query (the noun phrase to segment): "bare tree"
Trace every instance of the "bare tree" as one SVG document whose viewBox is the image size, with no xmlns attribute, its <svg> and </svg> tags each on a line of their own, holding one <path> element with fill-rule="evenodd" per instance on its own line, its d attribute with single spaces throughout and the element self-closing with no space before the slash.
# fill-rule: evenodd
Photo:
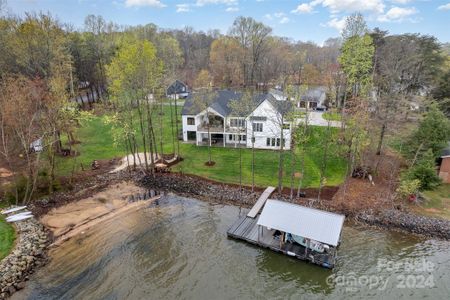
<svg viewBox="0 0 450 300">
<path fill-rule="evenodd" d="M 217 94 L 213 92 L 211 88 L 202 88 L 197 91 L 193 96 L 193 104 L 192 109 L 193 113 L 203 112 L 203 119 L 201 125 L 206 127 L 207 131 L 208 162 L 206 163 L 210 166 L 214 165 L 211 156 L 211 125 L 212 121 L 211 118 L 212 114 L 211 107 L 212 103 L 216 100 Z"/>
<path fill-rule="evenodd" d="M 272 28 L 266 26 L 262 23 L 256 21 L 252 18 L 238 17 L 234 22 L 230 30 L 230 34 L 238 40 L 244 52 L 241 62 L 244 76 L 244 81 L 246 86 L 250 86 L 254 83 L 254 79 L 261 60 L 267 50 L 267 41 L 272 31 Z"/>
<path fill-rule="evenodd" d="M 253 98 L 253 94 L 249 91 L 247 91 L 240 97 L 242 98 L 230 101 L 229 106 L 231 110 L 231 116 L 238 118 L 237 125 L 237 129 L 238 135 L 237 142 L 241 143 L 241 137 L 242 133 L 247 133 L 247 120 L 251 118 L 250 114 L 252 113 L 255 108 L 255 102 Z M 242 193 L 242 145 L 239 145 L 239 176 L 240 190 Z"/>
</svg>

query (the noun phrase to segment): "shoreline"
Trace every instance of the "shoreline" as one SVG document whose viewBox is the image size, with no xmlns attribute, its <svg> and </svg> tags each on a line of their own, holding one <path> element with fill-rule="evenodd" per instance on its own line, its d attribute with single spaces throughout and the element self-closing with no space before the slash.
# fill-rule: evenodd
<svg viewBox="0 0 450 300">
<path fill-rule="evenodd" d="M 178 195 L 195 198 L 212 203 L 218 203 L 242 206 L 250 208 L 256 202 L 264 188 L 256 186 L 253 193 L 250 187 L 244 185 L 241 192 L 238 185 L 218 182 L 197 176 L 178 173 L 156 173 L 153 177 L 145 174 L 139 170 L 134 171 L 124 170 L 117 173 L 104 173 L 96 175 L 88 182 L 80 182 L 76 184 L 73 191 L 58 193 L 46 201 L 36 201 L 31 209 L 36 216 L 42 217 L 49 213 L 52 209 L 80 201 L 103 191 L 115 185 L 128 181 L 146 190 L 151 189 L 163 192 L 171 192 Z M 275 191 L 273 197 L 280 200 L 342 214 L 351 219 L 369 226 L 374 226 L 387 230 L 398 230 L 414 234 L 419 234 L 424 236 L 450 240 L 450 221 L 442 219 L 415 214 L 398 206 L 394 207 L 381 206 L 373 207 L 366 207 L 356 210 L 352 207 L 347 206 L 342 202 L 332 200 L 334 194 L 338 192 L 339 187 L 325 187 L 329 196 L 319 201 L 312 198 L 317 189 L 306 188 L 301 190 L 306 192 L 306 198 L 295 198 L 291 201 L 289 195 L 289 189 L 285 188 L 281 196 Z"/>
<path fill-rule="evenodd" d="M 47 253 L 47 247 L 49 240 L 48 232 L 42 224 L 34 217 L 29 219 L 14 223 L 14 227 L 16 234 L 16 240 L 11 252 L 0 262 L 0 299 L 6 299 L 19 290 L 24 288 L 27 281 L 36 268 L 45 264 L 48 258 Z"/>
<path fill-rule="evenodd" d="M 71 238 L 84 233 L 93 227 L 127 212 L 141 208 L 159 198 L 153 191 L 169 193 L 196 199 L 213 204 L 225 204 L 251 208 L 259 197 L 263 189 L 259 187 L 252 192 L 251 188 L 244 186 L 241 191 L 238 185 L 220 183 L 194 176 L 175 173 L 158 173 L 154 176 L 144 175 L 140 171 L 130 172 L 126 171 L 115 174 L 99 174 L 87 182 L 79 182 L 76 188 L 70 192 L 57 193 L 49 199 L 34 202 L 30 208 L 37 217 L 14 225 L 20 228 L 31 222 L 36 229 L 45 233 L 45 240 L 40 232 L 36 234 L 31 230 L 16 230 L 18 237 L 16 246 L 10 254 L 1 262 L 2 266 L 10 255 L 19 255 L 23 260 L 12 259 L 14 263 L 25 260 L 20 266 L 24 266 L 23 272 L 13 274 L 1 289 L 0 299 L 5 299 L 24 287 L 29 275 L 33 273 L 37 267 L 44 265 L 49 258 L 47 254 L 48 250 L 59 246 Z M 376 210 L 361 210 L 357 212 L 331 200 L 323 200 L 319 201 L 309 198 L 296 198 L 290 201 L 289 194 L 284 193 L 280 195 L 275 192 L 272 198 L 346 215 L 347 219 L 366 226 L 373 226 L 384 230 L 405 232 L 411 234 L 441 239 L 450 240 L 450 221 L 422 216 L 392 208 L 380 208 Z M 29 246 L 24 253 L 16 251 L 29 231 L 31 238 L 38 242 L 40 247 L 36 253 L 29 253 Z"/>
<path fill-rule="evenodd" d="M 112 211 L 108 212 L 93 219 L 90 219 L 83 223 L 77 225 L 68 231 L 62 234 L 53 241 L 49 246 L 49 248 L 57 247 L 68 240 L 78 235 L 83 234 L 87 231 L 93 227 L 102 223 L 109 220 L 131 211 L 140 209 L 141 207 L 146 206 L 152 203 L 160 198 L 162 196 L 156 196 L 149 199 L 139 201 L 128 204 L 122 207 Z"/>
<path fill-rule="evenodd" d="M 409 234 L 417 234 L 427 237 L 450 240 L 450 221 L 436 218 L 418 215 L 398 208 L 379 207 L 356 211 L 351 207 L 347 207 L 341 202 L 335 202 L 332 200 L 322 200 L 318 201 L 310 198 L 294 198 L 292 202 L 287 194 L 277 195 L 275 191 L 273 198 L 280 200 L 331 212 L 343 214 L 348 218 L 368 226 L 373 226 L 385 230 L 405 232 Z M 250 208 L 260 196 L 260 192 L 256 190 L 253 193 L 248 187 L 244 187 L 242 192 L 238 191 L 240 187 L 222 183 L 213 183 L 208 180 L 202 180 L 196 176 L 184 175 L 173 173 L 167 174 L 156 174 L 154 178 L 149 175 L 141 177 L 137 182 L 143 187 L 155 189 L 167 192 L 171 192 L 181 196 L 191 197 L 212 203 L 220 203 L 241 206 Z"/>
</svg>

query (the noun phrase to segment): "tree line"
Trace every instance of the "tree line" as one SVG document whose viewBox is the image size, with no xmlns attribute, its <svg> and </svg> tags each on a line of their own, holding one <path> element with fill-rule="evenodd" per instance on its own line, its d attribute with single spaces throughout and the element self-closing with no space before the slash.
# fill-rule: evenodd
<svg viewBox="0 0 450 300">
<path fill-rule="evenodd" d="M 420 105 L 429 115 L 449 113 L 449 86 L 450 62 L 448 50 L 433 37 L 415 34 L 392 35 L 378 28 L 370 30 L 360 14 L 349 16 L 341 37 L 329 39 L 322 45 L 275 36 L 270 27 L 249 17 L 237 17 L 225 35 L 214 29 L 208 32 L 198 32 L 189 27 L 179 30 L 162 29 L 153 24 L 138 26 L 123 26 L 105 21 L 101 16 L 87 15 L 83 30 L 77 30 L 49 14 L 26 14 L 23 18 L 3 14 L 0 19 L 0 112 L 1 156 L 11 169 L 24 169 L 26 185 L 21 197 L 25 202 L 30 200 L 40 177 L 39 173 L 44 167 L 50 193 L 53 189 L 55 176 L 55 157 L 62 152 L 62 136 L 66 136 L 70 145 L 76 143 L 75 129 L 89 116 L 72 100 L 83 91 L 89 90 L 99 96 L 98 102 L 106 103 L 114 112 L 107 119 L 113 125 L 116 142 L 138 159 L 137 154 L 143 147 L 145 166 L 150 170 L 156 159 L 163 157 L 163 107 L 166 87 L 175 79 L 181 79 L 194 88 L 231 88 L 244 90 L 249 93 L 275 86 L 282 87 L 292 100 L 300 98 L 308 86 L 327 86 L 328 109 L 336 109 L 341 116 L 342 129 L 337 135 L 328 126 L 323 148 L 320 187 L 326 185 L 327 160 L 330 143 L 339 143 L 344 149 L 343 154 L 348 162 L 347 175 L 351 176 L 355 168 L 367 164 L 367 151 L 373 149 L 380 155 L 385 147 L 385 137 L 394 132 L 399 124 L 406 119 L 415 105 Z M 426 134 L 414 133 L 416 138 L 405 155 L 410 159 L 412 168 L 424 159 L 429 162 L 438 155 L 436 149 L 449 139 L 445 115 L 440 125 L 444 133 L 436 136 L 431 156 L 429 142 L 424 141 Z M 169 100 L 173 154 L 179 155 L 178 126 L 178 114 L 176 100 Z M 304 125 L 293 128 L 293 148 L 303 153 L 308 131 Z M 46 155 L 32 155 L 30 145 L 39 139 L 46 150 Z M 281 182 L 284 152 L 280 151 L 279 161 Z M 239 115 L 244 108 L 235 107 L 234 111 Z M 428 130 L 430 126 L 424 126 L 417 130 Z M 289 113 L 282 118 L 292 118 Z"/>
</svg>

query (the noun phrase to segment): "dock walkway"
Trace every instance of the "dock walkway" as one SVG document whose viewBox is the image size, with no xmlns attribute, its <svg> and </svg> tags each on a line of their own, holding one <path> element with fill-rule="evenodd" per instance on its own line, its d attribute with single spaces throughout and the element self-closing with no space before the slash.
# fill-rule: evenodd
<svg viewBox="0 0 450 300">
<path fill-rule="evenodd" d="M 251 218 L 255 218 L 262 208 L 267 200 L 273 192 L 275 189 L 275 187 L 270 186 L 266 188 L 266 189 L 261 195 L 255 204 L 252 208 L 247 215 L 247 216 Z"/>
</svg>

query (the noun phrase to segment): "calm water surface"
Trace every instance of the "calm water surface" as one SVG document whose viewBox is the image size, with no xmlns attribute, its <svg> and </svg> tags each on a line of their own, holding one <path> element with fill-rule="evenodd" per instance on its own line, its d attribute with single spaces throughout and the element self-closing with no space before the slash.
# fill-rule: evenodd
<svg viewBox="0 0 450 300">
<path fill-rule="evenodd" d="M 33 276 L 26 289 L 15 295 L 15 299 L 273 299 L 422 299 L 450 299 L 450 243 L 362 227 L 354 224 L 345 226 L 337 265 L 334 270 L 329 270 L 241 242 L 226 238 L 226 230 L 246 210 L 233 206 L 213 205 L 193 199 L 170 195 L 159 201 L 159 205 L 149 207 L 109 221 L 98 226 L 85 235 L 71 240 L 51 252 L 52 261 Z"/>
</svg>

